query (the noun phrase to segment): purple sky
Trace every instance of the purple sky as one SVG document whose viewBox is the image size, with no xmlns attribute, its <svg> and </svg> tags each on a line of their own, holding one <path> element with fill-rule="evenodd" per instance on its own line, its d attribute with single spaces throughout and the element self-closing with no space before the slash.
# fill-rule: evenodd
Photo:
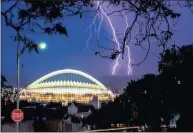
<svg viewBox="0 0 193 133">
<path fill-rule="evenodd" d="M 45 41 L 48 45 L 47 49 L 39 54 L 33 53 L 30 54 L 26 53 L 21 57 L 21 63 L 25 66 L 21 70 L 21 83 L 22 87 L 25 86 L 44 75 L 56 70 L 69 68 L 74 69 L 80 70 L 89 74 L 100 80 L 104 84 L 113 88 L 117 88 L 124 87 L 131 78 L 135 78 L 141 76 L 146 73 L 157 73 L 157 65 L 158 59 L 151 52 L 145 62 L 138 67 L 133 67 L 133 74 L 130 76 L 126 76 L 126 64 L 123 63 L 123 65 L 118 68 L 119 74 L 116 76 L 111 76 L 112 66 L 116 61 L 108 60 L 94 55 L 96 51 L 104 51 L 97 47 L 96 41 L 96 37 L 92 38 L 88 47 L 84 52 L 81 52 L 84 47 L 89 36 L 89 32 L 85 31 L 91 22 L 93 18 L 86 15 L 81 19 L 76 17 L 70 17 L 64 20 L 64 23 L 67 27 L 69 38 L 62 36 L 58 35 L 48 36 L 40 33 L 34 34 L 26 32 L 25 34 L 31 38 L 38 42 Z M 12 30 L 4 26 L 4 19 L 2 22 L 2 72 L 7 78 L 10 84 L 16 85 L 16 43 L 11 40 L 9 36 L 13 35 Z M 175 43 L 180 45 L 189 44 L 193 42 L 193 14 L 186 9 L 176 8 L 182 15 L 178 23 L 175 28 L 175 32 L 174 37 Z M 141 49 L 137 47 L 131 47 L 131 54 L 132 60 L 136 63 L 142 60 L 144 56 L 145 52 Z M 111 16 L 112 21 L 114 26 L 118 31 L 122 32 L 125 26 L 124 21 L 120 17 L 116 16 Z M 102 37 L 111 37 L 111 31 L 109 30 L 107 22 L 104 22 L 102 26 L 101 33 L 101 44 L 108 44 L 107 47 L 110 46 Z M 157 44 L 153 45 L 151 50 L 157 55 L 161 50 L 155 46 Z M 130 16 L 128 16 L 128 19 L 133 18 Z M 128 61 L 124 60 L 125 63 Z"/>
</svg>

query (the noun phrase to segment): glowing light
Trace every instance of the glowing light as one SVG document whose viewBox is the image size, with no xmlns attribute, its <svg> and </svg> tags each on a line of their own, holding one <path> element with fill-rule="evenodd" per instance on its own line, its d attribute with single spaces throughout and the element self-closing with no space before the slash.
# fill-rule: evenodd
<svg viewBox="0 0 193 133">
<path fill-rule="evenodd" d="M 101 89 L 105 90 L 109 90 L 101 83 L 99 82 L 101 81 L 99 81 L 90 75 L 80 71 L 71 69 L 63 69 L 65 70 L 61 70 L 55 71 L 44 76 L 35 81 L 27 87 L 29 88 L 39 84 L 41 82 L 53 76 L 60 74 L 70 73 L 79 75 L 84 77 L 92 81 L 98 85 L 99 85 Z"/>
<path fill-rule="evenodd" d="M 45 42 L 41 42 L 39 45 L 40 50 L 41 49 L 45 49 L 47 44 Z"/>
<path fill-rule="evenodd" d="M 25 93 L 25 96 L 20 95 L 20 98 L 23 99 L 35 98 L 36 101 L 51 101 L 49 100 L 58 101 L 63 101 L 61 100 L 68 101 L 73 101 L 86 102 L 86 103 L 92 100 L 92 95 L 98 96 L 99 100 L 104 101 L 108 101 L 112 99 L 113 97 L 111 90 L 107 89 L 103 84 L 93 77 L 83 72 L 76 70 L 69 69 L 65 69 L 63 70 L 59 70 L 48 74 L 40 78 L 28 86 L 26 89 L 21 91 L 21 93 Z M 47 81 L 45 80 L 55 76 L 63 74 L 67 74 L 74 74 L 82 76 L 92 81 L 94 83 L 89 83 L 81 82 L 78 78 L 76 82 L 76 77 L 73 81 L 68 81 L 61 79 L 57 81 Z M 52 93 L 55 97 L 54 99 L 47 95 L 48 93 Z M 71 95 L 71 94 L 74 95 L 69 97 L 66 95 Z M 89 95 L 85 97 L 86 94 L 90 94 Z M 36 95 L 38 94 L 43 94 L 41 95 Z M 61 96 L 61 95 L 65 95 L 66 96 Z M 110 96 L 111 98 L 108 97 Z"/>
<path fill-rule="evenodd" d="M 102 23 L 105 17 L 109 25 L 112 32 L 113 37 L 113 41 L 115 42 L 117 50 L 120 52 L 121 52 L 121 45 L 116 34 L 115 27 L 114 27 L 111 19 L 107 14 L 103 8 L 102 5 L 101 6 L 98 0 L 97 3 L 97 7 L 99 8 L 99 12 L 95 15 L 93 20 L 92 22 L 87 29 L 90 29 L 90 35 L 87 41 L 87 43 L 84 49 L 83 50 L 83 51 L 88 47 L 90 40 L 92 37 L 93 32 L 92 31 L 92 27 L 95 26 L 94 32 L 98 33 L 97 34 L 97 38 L 99 42 L 100 31 Z M 130 75 L 132 73 L 131 62 L 130 51 L 129 46 L 124 47 L 127 49 L 128 63 L 128 70 L 127 74 Z M 114 75 L 119 64 L 120 64 L 120 60 L 121 54 L 119 54 L 115 61 L 115 63 L 112 68 L 112 75 Z M 100 19 L 100 23 L 99 24 L 98 29 L 96 29 L 96 19 L 97 17 L 101 17 L 98 19 Z M 126 27 L 125 32 L 128 27 L 128 24 L 126 15 L 123 12 L 124 18 L 125 16 Z"/>
</svg>

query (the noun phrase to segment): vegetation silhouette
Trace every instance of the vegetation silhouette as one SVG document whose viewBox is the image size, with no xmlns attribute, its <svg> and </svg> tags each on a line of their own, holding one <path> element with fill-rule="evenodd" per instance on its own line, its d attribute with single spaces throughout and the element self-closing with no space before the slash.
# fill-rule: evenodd
<svg viewBox="0 0 193 133">
<path fill-rule="evenodd" d="M 13 1 L 7 0 L 2 0 L 2 5 L 5 4 L 5 8 L 1 12 L 2 17 L 6 25 L 14 30 L 16 34 L 12 38 L 16 41 L 20 41 L 22 45 L 21 54 L 23 54 L 27 49 L 30 53 L 33 49 L 38 53 L 38 48 L 37 43 L 28 36 L 24 35 L 22 31 L 27 31 L 35 33 L 39 32 L 44 33 L 49 35 L 58 34 L 58 33 L 67 37 L 68 35 L 67 28 L 62 22 L 72 16 L 77 16 L 83 18 L 86 13 L 91 13 L 95 15 L 100 12 L 100 6 L 104 3 L 120 8 L 114 10 L 107 14 L 109 16 L 113 14 L 123 16 L 123 12 L 126 14 L 133 14 L 134 16 L 133 21 L 131 18 L 131 26 L 127 28 L 125 34 L 122 34 L 120 38 L 121 46 L 121 50 L 115 50 L 114 47 L 115 42 L 113 40 L 109 40 L 109 43 L 112 43 L 112 48 L 106 48 L 99 45 L 99 40 L 97 40 L 97 45 L 101 48 L 112 51 L 110 55 L 104 55 L 97 51 L 95 54 L 106 58 L 112 59 L 116 59 L 119 54 L 124 55 L 126 45 L 133 45 L 138 46 L 146 50 L 146 55 L 142 61 L 138 63 L 132 65 L 139 65 L 144 62 L 148 55 L 151 47 L 156 39 L 158 47 L 163 47 L 164 51 L 167 47 L 167 42 L 172 38 L 173 34 L 173 26 L 181 15 L 180 12 L 174 10 L 172 6 L 187 8 L 191 9 L 193 5 L 193 0 L 179 0 L 175 1 L 161 0 L 151 1 L 153 0 L 135 0 L 137 1 L 129 0 L 125 1 L 119 0 L 102 0 L 97 1 L 89 0 L 17 0 Z M 143 46 L 148 44 L 148 48 L 146 49 Z M 9 1 L 10 6 L 6 5 Z"/>
<path fill-rule="evenodd" d="M 159 75 L 151 74 L 146 74 L 141 78 L 137 80 L 133 80 L 129 82 L 123 94 L 116 98 L 114 102 L 111 102 L 99 110 L 97 110 L 87 118 L 84 120 L 84 124 L 88 124 L 92 126 L 96 125 L 100 128 L 109 128 L 113 124 L 121 123 L 127 125 L 147 125 L 151 127 L 151 131 L 161 131 L 160 126 L 162 124 L 169 125 L 172 118 L 174 120 L 178 113 L 179 114 L 176 120 L 177 126 L 177 131 L 193 131 L 191 123 L 193 123 L 192 116 L 193 107 L 190 105 L 193 105 L 193 101 L 190 99 L 193 95 L 193 77 L 192 79 L 193 71 L 193 45 L 187 45 L 180 47 L 174 46 L 170 49 L 168 49 L 160 55 L 161 58 L 158 65 L 159 69 Z"/>
<path fill-rule="evenodd" d="M 14 86 L 6 85 L 7 80 L 5 76 L 1 75 L 1 106 L 2 108 L 7 104 L 13 103 L 16 97 L 15 91 L 13 87 Z"/>
</svg>

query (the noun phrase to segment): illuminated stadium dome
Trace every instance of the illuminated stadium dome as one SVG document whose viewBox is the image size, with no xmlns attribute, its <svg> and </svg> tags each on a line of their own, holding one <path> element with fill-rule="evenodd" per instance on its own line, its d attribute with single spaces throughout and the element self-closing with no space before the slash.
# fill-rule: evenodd
<svg viewBox="0 0 193 133">
<path fill-rule="evenodd" d="M 49 102 L 72 102 L 74 101 L 82 103 L 87 103 L 91 101 L 92 101 L 93 97 L 98 97 L 99 101 L 108 101 L 112 99 L 113 97 L 113 93 L 97 80 L 91 76 L 83 72 L 77 70 L 67 69 L 63 69 L 65 70 L 61 70 L 55 71 L 44 76 L 40 78 L 31 84 L 25 89 L 21 91 L 20 95 L 20 99 L 25 99 L 30 101 Z"/>
</svg>

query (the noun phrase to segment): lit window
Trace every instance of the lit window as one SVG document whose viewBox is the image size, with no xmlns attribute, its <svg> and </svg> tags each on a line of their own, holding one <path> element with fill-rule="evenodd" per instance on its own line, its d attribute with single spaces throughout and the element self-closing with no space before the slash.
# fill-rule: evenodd
<svg viewBox="0 0 193 133">
<path fill-rule="evenodd" d="M 119 124 L 117 124 L 117 127 L 119 127 Z"/>
</svg>

